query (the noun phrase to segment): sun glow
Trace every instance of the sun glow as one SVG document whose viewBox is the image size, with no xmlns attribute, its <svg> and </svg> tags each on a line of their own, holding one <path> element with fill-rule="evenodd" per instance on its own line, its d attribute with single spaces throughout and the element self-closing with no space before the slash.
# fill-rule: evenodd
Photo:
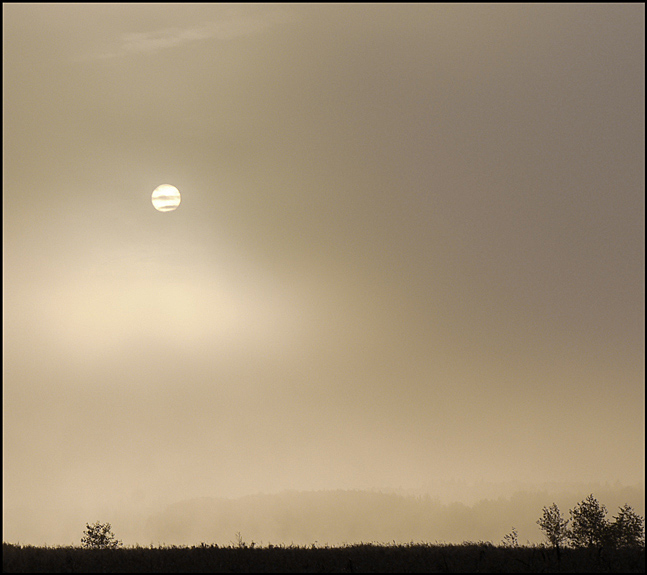
<svg viewBox="0 0 647 575">
<path fill-rule="evenodd" d="M 163 212 L 173 211 L 180 205 L 181 197 L 179 190 L 174 186 L 166 184 L 162 184 L 154 190 L 151 197 L 152 203 L 156 210 Z"/>
</svg>

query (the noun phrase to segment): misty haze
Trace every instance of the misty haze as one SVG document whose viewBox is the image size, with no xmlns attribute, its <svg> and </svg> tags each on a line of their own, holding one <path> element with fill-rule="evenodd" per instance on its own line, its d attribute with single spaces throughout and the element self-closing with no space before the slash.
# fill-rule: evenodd
<svg viewBox="0 0 647 575">
<path fill-rule="evenodd" d="M 592 493 L 614 514 L 626 503 L 645 516 L 644 321 L 645 267 L 644 4 L 3 4 L 3 541 L 17 545 L 78 545 L 86 523 L 109 522 L 124 545 L 183 545 L 249 543 L 341 545 L 362 542 L 500 541 L 515 528 L 521 544 L 544 541 L 537 523 L 543 507 L 556 503 L 564 513 Z"/>
</svg>

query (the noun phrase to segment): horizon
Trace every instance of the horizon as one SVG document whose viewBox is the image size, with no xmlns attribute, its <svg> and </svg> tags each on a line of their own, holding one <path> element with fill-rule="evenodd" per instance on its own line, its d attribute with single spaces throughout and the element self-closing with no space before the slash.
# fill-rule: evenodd
<svg viewBox="0 0 647 575">
<path fill-rule="evenodd" d="M 463 485 L 463 493 L 469 493 L 470 499 L 460 499 L 456 488 L 460 481 L 447 481 L 444 486 L 447 490 L 444 495 L 437 488 L 433 494 L 427 490 L 372 489 L 328 490 L 288 490 L 271 493 L 256 493 L 233 497 L 202 496 L 178 501 L 167 501 L 144 505 L 134 505 L 125 512 L 122 505 L 110 507 L 51 509 L 41 508 L 30 517 L 28 509 L 5 509 L 5 513 L 40 534 L 28 543 L 3 536 L 3 543 L 51 546 L 78 545 L 82 526 L 95 521 L 111 524 L 113 532 L 127 546 L 172 545 L 189 546 L 204 543 L 224 545 L 238 534 L 247 542 L 289 543 L 307 547 L 317 540 L 321 544 L 336 546 L 366 542 L 397 541 L 400 545 L 413 541 L 458 545 L 468 541 L 485 541 L 498 545 L 514 526 L 521 542 L 532 545 L 545 543 L 545 538 L 536 523 L 542 508 L 556 502 L 564 514 L 591 493 L 607 510 L 607 520 L 612 521 L 621 505 L 628 504 L 642 517 L 645 513 L 645 484 L 625 485 L 618 484 L 550 483 L 534 485 L 517 482 L 493 483 L 481 482 L 481 493 L 472 485 Z M 349 528 L 351 532 L 368 534 L 389 531 L 391 537 L 344 537 Z M 367 519 L 362 513 L 372 513 L 370 502 L 381 501 L 379 516 Z M 330 524 L 331 516 L 342 527 L 333 533 L 321 528 L 321 523 Z M 352 514 L 345 511 L 350 501 L 356 510 Z M 291 536 L 281 537 L 276 534 L 287 529 Z M 399 528 L 391 531 L 390 521 L 394 519 Z M 308 537 L 304 533 L 320 532 L 320 536 Z M 404 527 L 407 521 L 418 526 L 408 529 Z M 392 507 L 383 507 L 387 500 Z"/>
<path fill-rule="evenodd" d="M 392 489 L 414 490 L 460 479 L 459 496 L 473 501 L 481 482 L 643 484 L 645 477 L 645 271 L 644 4 L 30 4 L 3 4 L 3 528 L 23 540 L 43 536 L 36 519 L 44 509 L 122 509 L 127 522 L 138 522 L 137 508 L 204 496 L 235 498 L 259 492 Z M 5 510 L 25 508 L 24 519 Z"/>
</svg>

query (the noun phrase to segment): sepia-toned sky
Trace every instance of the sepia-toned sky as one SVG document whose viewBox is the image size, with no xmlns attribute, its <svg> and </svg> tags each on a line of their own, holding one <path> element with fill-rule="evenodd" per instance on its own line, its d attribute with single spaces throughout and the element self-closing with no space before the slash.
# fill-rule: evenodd
<svg viewBox="0 0 647 575">
<path fill-rule="evenodd" d="M 418 488 L 442 481 L 644 481 L 645 179 L 645 8 L 640 4 L 27 4 L 3 4 L 3 506 L 29 509 L 151 504 L 204 496 L 229 497 L 286 490 Z M 156 212 L 150 194 L 161 183 L 178 187 L 183 201 L 175 212 Z"/>
</svg>

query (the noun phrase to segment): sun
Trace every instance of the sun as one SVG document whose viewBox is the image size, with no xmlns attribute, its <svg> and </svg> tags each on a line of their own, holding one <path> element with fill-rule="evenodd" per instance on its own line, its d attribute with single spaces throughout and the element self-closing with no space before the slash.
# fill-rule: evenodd
<svg viewBox="0 0 647 575">
<path fill-rule="evenodd" d="M 166 184 L 162 184 L 155 189 L 152 193 L 151 201 L 155 209 L 161 212 L 166 212 L 175 210 L 180 205 L 181 197 L 179 190 L 174 186 Z"/>
</svg>

